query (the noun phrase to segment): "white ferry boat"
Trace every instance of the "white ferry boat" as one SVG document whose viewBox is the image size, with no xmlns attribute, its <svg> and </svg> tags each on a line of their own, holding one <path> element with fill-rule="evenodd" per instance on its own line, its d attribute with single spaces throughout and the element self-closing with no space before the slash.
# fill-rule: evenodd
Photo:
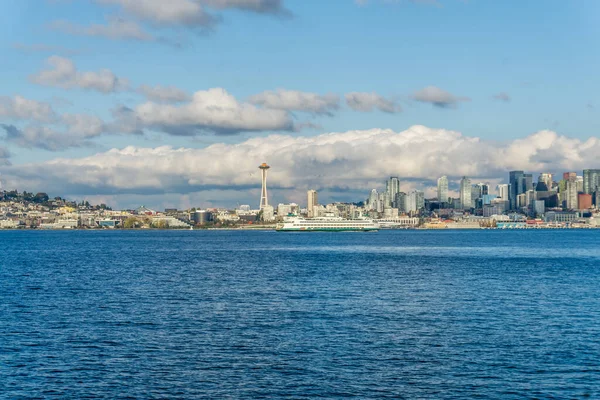
<svg viewBox="0 0 600 400">
<path fill-rule="evenodd" d="M 288 217 L 281 223 L 277 224 L 276 229 L 278 231 L 376 231 L 381 227 L 371 219 L 346 219 L 338 217 L 328 217 L 310 218 L 310 219 L 299 217 Z"/>
</svg>

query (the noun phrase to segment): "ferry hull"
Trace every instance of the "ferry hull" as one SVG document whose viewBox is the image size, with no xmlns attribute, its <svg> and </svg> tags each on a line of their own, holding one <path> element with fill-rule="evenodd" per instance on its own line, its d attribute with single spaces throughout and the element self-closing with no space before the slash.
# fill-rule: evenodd
<svg viewBox="0 0 600 400">
<path fill-rule="evenodd" d="M 376 231 L 379 229 L 377 228 L 337 228 L 276 228 L 276 231 L 281 232 L 337 232 L 350 231 L 359 232 Z"/>
</svg>

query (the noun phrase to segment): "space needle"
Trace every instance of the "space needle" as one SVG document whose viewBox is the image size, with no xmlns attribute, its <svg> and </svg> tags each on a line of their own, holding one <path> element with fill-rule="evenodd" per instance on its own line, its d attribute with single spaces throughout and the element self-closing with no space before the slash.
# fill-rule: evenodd
<svg viewBox="0 0 600 400">
<path fill-rule="evenodd" d="M 262 186 L 260 204 L 260 209 L 261 211 L 264 207 L 268 206 L 267 188 L 266 186 L 267 172 L 270 167 L 267 163 L 263 163 L 258 167 L 261 171 L 262 177 Z"/>
</svg>

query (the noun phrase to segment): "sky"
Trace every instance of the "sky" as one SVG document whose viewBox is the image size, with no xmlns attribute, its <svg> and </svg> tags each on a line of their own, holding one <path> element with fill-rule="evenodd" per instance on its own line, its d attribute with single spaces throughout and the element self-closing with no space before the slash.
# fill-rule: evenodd
<svg viewBox="0 0 600 400">
<path fill-rule="evenodd" d="M 269 162 L 269 201 L 306 203 L 306 189 L 318 189 L 320 202 L 365 200 L 372 188 L 382 189 L 387 176 L 400 176 L 402 190 L 422 189 L 433 196 L 436 178 L 446 174 L 455 189 L 462 175 L 493 184 L 505 182 L 510 169 L 522 169 L 534 174 L 600 167 L 600 119 L 600 79 L 595 78 L 600 67 L 600 2 L 591 0 L 264 0 L 73 0 L 5 0 L 0 18 L 0 41 L 3 79 L 0 91 L 0 181 L 4 190 L 24 190 L 129 208 L 145 205 L 160 209 L 167 207 L 259 206 L 260 194 L 259 163 Z"/>
</svg>

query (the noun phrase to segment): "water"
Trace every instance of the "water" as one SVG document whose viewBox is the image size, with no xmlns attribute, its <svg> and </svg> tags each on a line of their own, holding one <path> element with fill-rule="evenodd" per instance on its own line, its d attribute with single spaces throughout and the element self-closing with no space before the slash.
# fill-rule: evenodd
<svg viewBox="0 0 600 400">
<path fill-rule="evenodd" d="M 266 397 L 323 398 L 349 397 L 366 398 L 576 398 L 600 396 L 600 231 L 383 231 L 375 233 L 293 233 L 210 231 L 141 231 L 0 232 L 0 398 L 262 398 Z"/>
</svg>

